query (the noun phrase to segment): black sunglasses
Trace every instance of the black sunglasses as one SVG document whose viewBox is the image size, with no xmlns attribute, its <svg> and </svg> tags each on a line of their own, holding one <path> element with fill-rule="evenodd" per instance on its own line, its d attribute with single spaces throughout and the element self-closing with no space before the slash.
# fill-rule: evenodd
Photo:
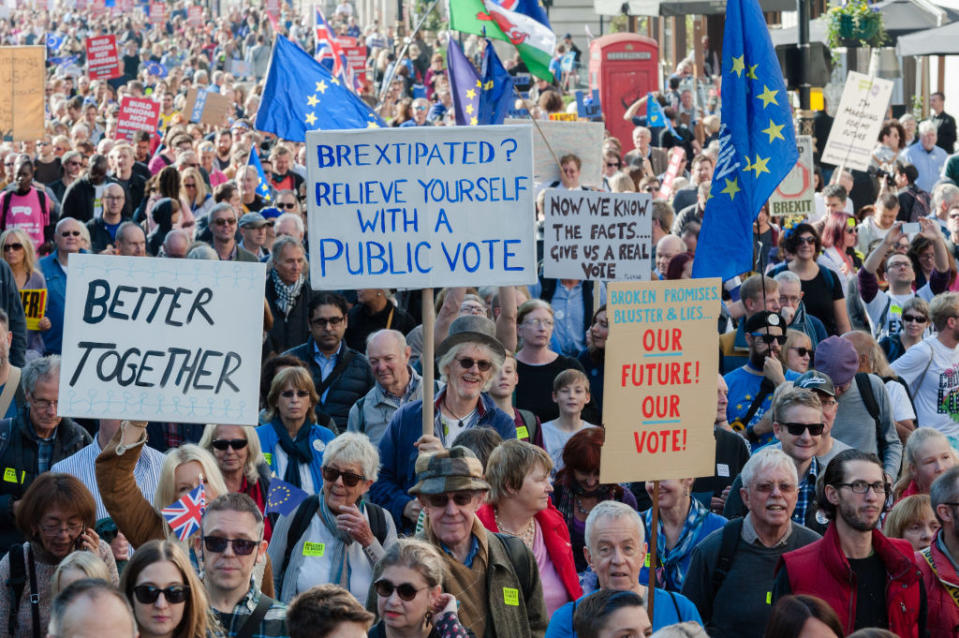
<svg viewBox="0 0 959 638">
<path fill-rule="evenodd" d="M 309 396 L 309 392 L 304 390 L 288 390 L 280 392 L 283 398 L 292 398 L 295 396 L 302 398 L 308 396 Z"/>
<path fill-rule="evenodd" d="M 445 508 L 451 498 L 457 506 L 463 507 L 469 504 L 473 499 L 474 493 L 470 491 L 462 491 L 449 494 L 450 493 L 431 494 L 426 494 L 422 495 L 429 505 L 436 508 Z"/>
<path fill-rule="evenodd" d="M 10 243 L 3 246 L 3 251 L 12 250 L 20 250 L 24 247 L 22 243 L 17 242 L 15 243 Z"/>
<path fill-rule="evenodd" d="M 231 447 L 235 450 L 239 450 L 245 448 L 248 443 L 247 439 L 219 439 L 211 442 L 212 447 L 220 451 L 224 451 Z"/>
<path fill-rule="evenodd" d="M 804 243 L 810 245 L 816 244 L 816 238 L 811 236 L 803 236 L 796 239 L 800 243 Z"/>
<path fill-rule="evenodd" d="M 491 369 L 492 365 L 492 361 L 486 360 L 475 359 L 468 357 L 464 357 L 458 358 L 456 360 L 464 370 L 470 370 L 475 364 L 481 372 L 485 372 Z"/>
<path fill-rule="evenodd" d="M 795 347 L 790 349 L 792 349 L 796 351 L 799 356 L 803 357 L 808 356 L 813 357 L 814 351 L 808 348 L 804 347 Z"/>
<path fill-rule="evenodd" d="M 753 337 L 759 339 L 768 345 L 774 342 L 778 343 L 779 345 L 783 345 L 786 340 L 786 335 L 774 335 L 759 333 L 750 333 Z"/>
<path fill-rule="evenodd" d="M 912 315 L 902 314 L 902 322 L 924 323 L 928 321 L 928 319 L 924 317 L 916 315 Z"/>
<path fill-rule="evenodd" d="M 282 208 L 292 210 L 296 208 L 297 204 L 294 202 L 277 202 L 275 207 Z"/>
<path fill-rule="evenodd" d="M 62 233 L 61 231 L 61 236 L 65 238 L 71 236 L 78 237 L 81 235 L 81 231 L 63 231 Z"/>
<path fill-rule="evenodd" d="M 805 430 L 809 430 L 810 435 L 815 436 L 821 435 L 824 429 L 824 423 L 803 424 L 801 423 L 782 423 L 781 425 L 786 428 L 790 435 L 797 436 L 801 436 Z"/>
<path fill-rule="evenodd" d="M 412 601 L 421 590 L 417 589 L 410 583 L 403 583 L 395 586 L 391 581 L 384 579 L 380 579 L 374 583 L 375 590 L 378 596 L 385 598 L 389 597 L 396 591 L 401 600 L 408 601 Z"/>
<path fill-rule="evenodd" d="M 323 467 L 322 472 L 323 480 L 331 483 L 335 482 L 338 478 L 342 477 L 344 485 L 348 487 L 355 487 L 361 480 L 367 480 L 365 476 L 349 472 L 341 471 L 335 468 L 329 467 Z"/>
<path fill-rule="evenodd" d="M 154 604 L 162 592 L 167 603 L 172 604 L 176 604 L 183 603 L 186 599 L 189 588 L 182 585 L 172 585 L 162 589 L 156 587 L 152 585 L 140 585 L 133 588 L 133 592 L 137 601 L 142 604 Z"/>
<path fill-rule="evenodd" d="M 203 539 L 206 550 L 215 553 L 223 553 L 229 544 L 232 544 L 233 550 L 236 555 L 243 556 L 250 555 L 256 548 L 259 543 L 256 541 L 245 539 L 231 539 L 214 536 L 204 536 Z"/>
</svg>

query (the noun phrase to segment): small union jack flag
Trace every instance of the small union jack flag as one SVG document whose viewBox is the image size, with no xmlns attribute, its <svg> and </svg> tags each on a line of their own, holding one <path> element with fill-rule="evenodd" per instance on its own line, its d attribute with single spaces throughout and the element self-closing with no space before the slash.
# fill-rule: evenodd
<svg viewBox="0 0 959 638">
<path fill-rule="evenodd" d="M 176 502 L 161 510 L 162 514 L 180 541 L 185 541 L 196 531 L 200 529 L 205 506 L 205 492 L 204 487 L 201 482 L 196 488 L 182 497 Z"/>
<path fill-rule="evenodd" d="M 332 75 L 337 76 L 342 73 L 346 62 L 346 58 L 340 44 L 336 39 L 335 34 L 325 19 L 319 7 L 315 5 L 315 58 L 319 61 L 332 60 Z"/>
</svg>

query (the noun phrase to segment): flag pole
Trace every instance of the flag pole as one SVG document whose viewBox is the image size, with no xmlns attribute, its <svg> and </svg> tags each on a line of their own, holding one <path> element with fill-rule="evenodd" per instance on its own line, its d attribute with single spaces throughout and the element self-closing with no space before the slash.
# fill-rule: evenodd
<svg viewBox="0 0 959 638">
<path fill-rule="evenodd" d="M 378 98 L 378 102 L 374 110 L 378 109 L 382 104 L 396 71 L 398 63 L 403 57 L 407 51 L 415 36 L 419 32 L 426 20 L 440 0 L 434 0 L 421 17 L 418 23 L 412 32 L 405 40 L 404 45 L 385 79 Z"/>
<path fill-rule="evenodd" d="M 545 135 L 540 128 L 537 120 L 528 112 L 529 119 L 530 119 L 543 141 L 553 159 L 562 173 L 562 167 L 558 158 L 555 152 L 552 148 L 547 137 Z M 514 83 L 513 90 L 514 94 L 518 99 L 523 100 L 522 96 L 519 93 Z"/>
<path fill-rule="evenodd" d="M 421 358 L 422 368 L 422 435 L 432 435 L 434 431 L 434 379 L 435 375 L 434 348 L 435 309 L 434 300 L 434 288 L 422 288 L 423 349 Z"/>
</svg>

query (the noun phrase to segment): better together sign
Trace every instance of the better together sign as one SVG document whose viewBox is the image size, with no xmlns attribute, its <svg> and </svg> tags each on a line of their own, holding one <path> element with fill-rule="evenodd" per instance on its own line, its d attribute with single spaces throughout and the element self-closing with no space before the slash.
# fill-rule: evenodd
<svg viewBox="0 0 959 638">
<path fill-rule="evenodd" d="M 144 258 L 74 254 L 69 257 L 59 401 L 60 416 L 163 421 L 167 422 L 257 424 L 263 313 L 262 290 L 265 274 L 265 264 L 193 260 L 160 260 Z"/>
<path fill-rule="evenodd" d="M 307 132 L 307 150 L 311 283 L 315 289 L 395 288 L 528 284 L 536 281 L 532 179 L 532 138 L 529 126 L 489 126 L 481 127 L 429 127 Z"/>
</svg>

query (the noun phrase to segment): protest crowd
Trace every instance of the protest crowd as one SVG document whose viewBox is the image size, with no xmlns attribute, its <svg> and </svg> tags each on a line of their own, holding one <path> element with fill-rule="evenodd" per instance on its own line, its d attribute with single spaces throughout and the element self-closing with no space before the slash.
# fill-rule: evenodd
<svg viewBox="0 0 959 638">
<path fill-rule="evenodd" d="M 833 118 L 815 115 L 815 205 L 809 214 L 772 215 L 761 174 L 796 159 L 757 156 L 729 180 L 727 86 L 757 70 L 704 39 L 698 69 L 689 54 L 663 86 L 624 106 L 631 139 L 605 134 L 595 147 L 554 154 L 555 176 L 530 186 L 529 209 L 512 211 L 535 231 L 535 284 L 449 286 L 426 289 L 320 287 L 313 261 L 333 267 L 327 238 L 311 245 L 318 205 L 341 196 L 321 189 L 305 130 L 407 128 L 428 143 L 438 128 L 503 123 L 503 116 L 549 124 L 584 115 L 573 94 L 586 87 L 585 56 L 567 33 L 543 57 L 498 56 L 481 34 L 361 22 L 350 0 L 298 12 L 285 3 L 223 3 L 222 12 L 184 2 L 98 2 L 13 9 L 0 23 L 0 46 L 45 46 L 43 135 L 0 140 L 0 631 L 15 637 L 528 638 L 958 636 L 959 622 L 959 162 L 956 126 L 941 93 L 931 94 L 928 117 L 883 118 L 866 171 L 821 160 Z M 612 280 L 547 277 L 550 197 L 643 197 L 651 226 L 644 246 L 628 257 L 661 285 L 721 275 L 717 313 L 702 336 L 720 369 L 701 372 L 717 390 L 695 398 L 708 414 L 695 445 L 710 452 L 709 475 L 606 483 L 599 480 L 613 426 L 604 405 L 613 315 Z M 205 262 L 237 262 L 265 269 L 265 279 L 235 288 L 262 340 L 245 346 L 258 354 L 257 426 L 222 420 L 68 416 L 64 385 L 108 383 L 103 362 L 120 355 L 106 326 L 71 365 L 70 322 L 157 316 L 186 332 L 220 320 L 210 300 L 222 289 L 149 288 L 149 272 L 166 273 L 175 259 L 178 272 L 204 272 Z M 187 403 L 212 359 L 212 385 L 237 388 L 241 355 L 196 342 L 196 355 L 170 347 L 163 377 Z M 85 305 L 68 294 L 70 277 L 90 279 L 84 256 L 143 260 L 139 289 L 91 280 Z M 130 393 L 154 370 L 139 349 L 123 354 L 113 379 L 131 369 Z M 758 202 L 736 241 L 718 202 Z M 115 70 L 94 78 L 90 38 L 115 52 Z M 784 88 L 776 62 L 759 105 L 790 109 L 768 86 Z M 771 117 L 761 137 L 797 144 Z M 599 184 L 584 179 L 588 157 L 599 157 Z M 714 269 L 718 250 L 746 267 Z M 340 46 L 362 52 L 349 63 Z M 216 327 L 230 339 L 231 322 Z"/>
</svg>

